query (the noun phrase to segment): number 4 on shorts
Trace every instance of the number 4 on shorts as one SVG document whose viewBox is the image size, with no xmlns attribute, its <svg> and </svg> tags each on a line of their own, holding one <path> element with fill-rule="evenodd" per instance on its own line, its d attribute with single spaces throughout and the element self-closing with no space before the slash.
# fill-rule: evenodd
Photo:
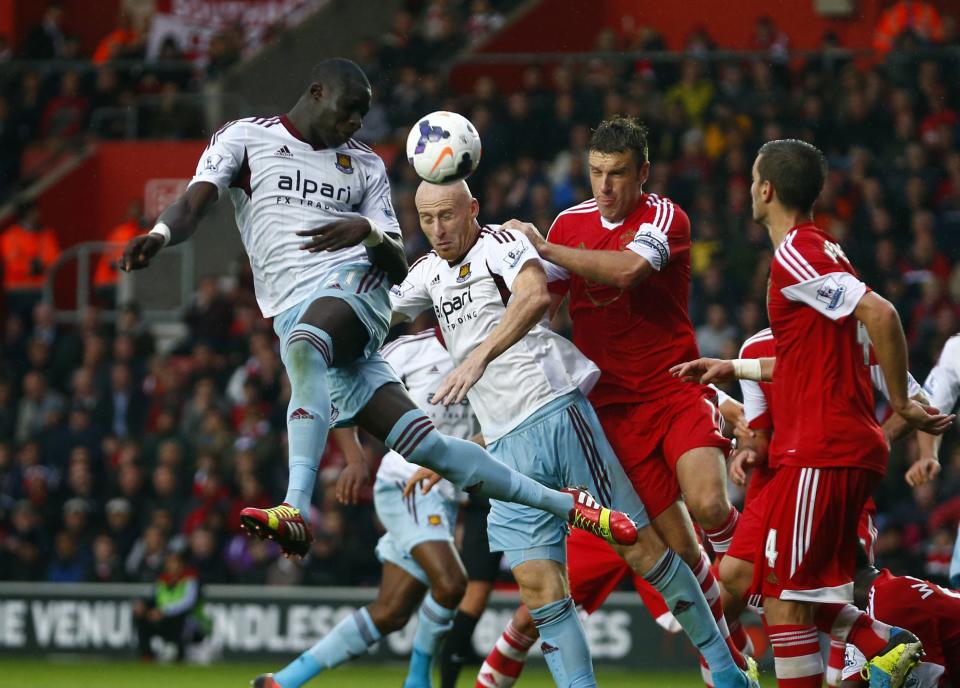
<svg viewBox="0 0 960 688">
<path fill-rule="evenodd" d="M 776 547 L 777 533 L 777 529 L 769 529 L 764 552 L 769 567 L 774 568 L 778 555 Z"/>
</svg>

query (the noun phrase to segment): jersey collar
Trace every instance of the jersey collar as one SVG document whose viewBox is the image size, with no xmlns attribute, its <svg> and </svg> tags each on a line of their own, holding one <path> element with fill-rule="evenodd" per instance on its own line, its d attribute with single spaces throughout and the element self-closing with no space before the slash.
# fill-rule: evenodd
<svg viewBox="0 0 960 688">
<path fill-rule="evenodd" d="M 309 142 L 305 138 L 289 119 L 286 114 L 281 114 L 279 117 L 280 122 L 290 135 L 296 139 L 311 146 L 314 151 L 326 149 L 322 146 L 316 146 Z"/>
</svg>

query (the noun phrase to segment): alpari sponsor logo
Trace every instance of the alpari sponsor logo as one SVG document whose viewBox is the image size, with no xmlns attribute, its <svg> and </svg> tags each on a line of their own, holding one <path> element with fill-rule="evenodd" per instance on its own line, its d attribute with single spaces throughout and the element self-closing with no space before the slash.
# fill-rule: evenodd
<svg viewBox="0 0 960 688">
<path fill-rule="evenodd" d="M 478 312 L 473 309 L 472 287 L 468 287 L 465 293 L 455 295 L 451 298 L 444 298 L 434 306 L 436 316 L 445 330 L 452 330 L 463 323 L 478 317 Z"/>
<path fill-rule="evenodd" d="M 327 182 L 320 182 L 306 177 L 298 170 L 295 176 L 285 175 L 280 175 L 277 186 L 280 191 L 292 192 L 292 195 L 278 195 L 276 203 L 293 205 L 295 199 L 302 205 L 324 207 L 323 198 L 345 204 L 351 204 L 352 187 L 348 186 L 336 186 Z"/>
</svg>

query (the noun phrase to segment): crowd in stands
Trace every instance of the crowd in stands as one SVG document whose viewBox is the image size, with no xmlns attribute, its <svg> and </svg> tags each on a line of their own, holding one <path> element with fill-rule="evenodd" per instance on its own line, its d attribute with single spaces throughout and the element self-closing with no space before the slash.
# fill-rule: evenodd
<svg viewBox="0 0 960 688">
<path fill-rule="evenodd" d="M 360 134 L 370 142 L 401 145 L 416 116 L 439 108 L 462 112 L 477 125 L 483 141 L 483 161 L 469 183 L 480 200 L 482 222 L 529 219 L 545 232 L 557 212 L 591 196 L 585 156 L 591 125 L 616 113 L 640 117 L 650 126 L 651 177 L 645 190 L 669 196 L 687 210 L 693 226 L 691 313 L 703 355 L 735 357 L 743 339 L 766 326 L 765 292 L 771 252 L 766 231 L 750 220 L 750 167 L 761 141 L 796 136 L 818 144 L 829 156 L 830 175 L 816 209 L 816 222 L 835 236 L 869 284 L 897 305 L 907 333 L 912 371 L 922 383 L 945 340 L 960 328 L 960 81 L 960 46 L 955 17 L 941 17 L 937 44 L 910 32 L 898 34 L 883 58 L 849 60 L 829 50 L 804 62 L 789 58 L 789 29 L 759 20 L 754 43 L 764 57 L 714 60 L 715 41 L 706 29 L 691 36 L 682 61 L 604 60 L 525 68 L 520 89 L 502 93 L 491 79 L 480 79 L 465 93 L 454 92 L 433 68 L 439 50 L 451 54 L 501 25 L 503 5 L 490 0 L 431 2 L 399 14 L 387 35 L 359 43 L 355 58 L 372 78 L 376 100 Z M 60 581 L 146 581 L 156 579 L 168 547 L 184 549 L 204 582 L 360 584 L 376 582 L 380 569 L 372 553 L 378 530 L 370 505 L 338 506 L 333 493 L 342 456 L 330 446 L 322 461 L 312 522 L 317 540 L 302 566 L 283 559 L 273 544 L 250 540 L 238 531 L 241 506 L 276 504 L 286 484 L 285 416 L 289 390 L 270 323 L 259 316 L 248 267 L 242 262 L 230 280 L 203 279 L 185 319 L 190 336 L 163 353 L 131 303 L 114 327 L 104 327 L 93 308 L 77 328 L 60 327 L 44 304 L 7 316 L 0 345 L 0 578 Z M 896 447 L 879 497 L 880 563 L 898 572 L 943 581 L 960 515 L 960 444 L 952 430 L 941 448 L 942 473 L 935 482 L 910 489 L 902 476 L 917 454 L 912 439 Z M 391 170 L 395 205 L 411 260 L 427 250 L 413 203 L 416 176 L 400 155 Z M 658 50 L 666 46 L 655 30 L 645 27 L 628 36 L 606 31 L 597 36 L 597 51 Z M 0 99 L 0 119 L 31 104 L 40 112 L 42 86 L 25 78 L 13 98 Z M 367 441 L 370 460 L 375 465 L 379 448 Z M 824 47 L 836 46 L 836 37 L 825 36 Z"/>
</svg>

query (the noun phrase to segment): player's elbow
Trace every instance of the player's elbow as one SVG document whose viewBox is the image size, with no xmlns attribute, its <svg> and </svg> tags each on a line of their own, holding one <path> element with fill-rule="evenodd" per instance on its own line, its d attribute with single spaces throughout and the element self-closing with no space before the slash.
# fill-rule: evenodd
<svg viewBox="0 0 960 688">
<path fill-rule="evenodd" d="M 636 287 L 646 279 L 653 270 L 651 264 L 645 259 L 639 256 L 629 256 L 632 258 L 625 268 L 618 273 L 616 277 L 614 286 L 618 288 L 626 290 Z"/>
</svg>

